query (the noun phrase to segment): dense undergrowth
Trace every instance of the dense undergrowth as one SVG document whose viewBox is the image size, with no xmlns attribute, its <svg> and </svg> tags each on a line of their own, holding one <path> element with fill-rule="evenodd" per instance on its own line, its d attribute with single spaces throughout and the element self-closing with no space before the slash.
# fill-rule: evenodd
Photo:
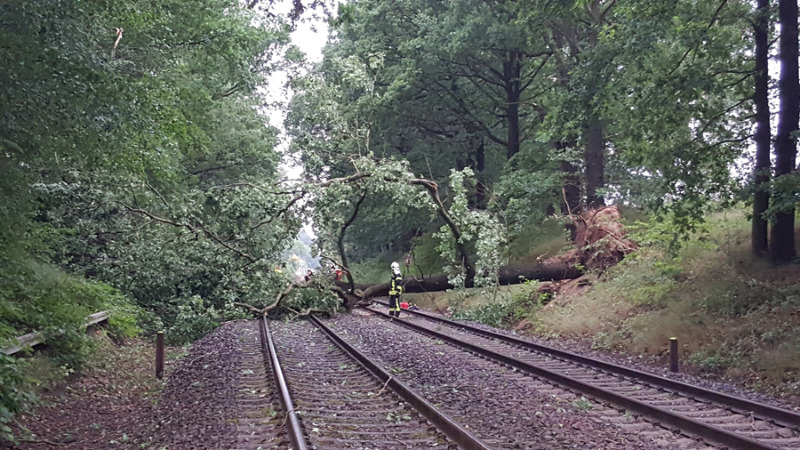
<svg viewBox="0 0 800 450">
<path fill-rule="evenodd" d="M 0 329 L 0 347 L 5 347 L 13 342 L 14 338 L 33 331 L 42 332 L 48 345 L 49 380 L 34 374 L 34 359 L 17 358 L 0 354 L 0 441 L 13 438 L 9 424 L 17 414 L 35 402 L 37 390 L 43 385 L 81 369 L 93 351 L 93 342 L 84 331 L 84 323 L 87 316 L 98 311 L 107 311 L 111 313 L 108 326 L 110 335 L 119 340 L 137 335 L 140 331 L 137 322 L 137 316 L 140 311 L 115 289 L 103 283 L 93 282 L 67 274 L 55 267 L 27 259 L 16 259 L 4 258 L 0 263 Z"/>
<path fill-rule="evenodd" d="M 642 249 L 602 276 L 594 288 L 582 294 L 544 309 L 533 318 L 534 329 L 538 334 L 590 338 L 596 348 L 657 355 L 666 353 L 670 336 L 679 338 L 682 356 L 702 372 L 712 372 L 726 377 L 746 380 L 753 387 L 788 395 L 800 395 L 800 357 L 796 350 L 800 344 L 800 269 L 797 265 L 775 266 L 751 255 L 748 224 L 743 210 L 731 210 L 710 215 L 706 231 L 695 234 L 676 253 L 668 252 L 666 241 L 657 239 L 661 230 L 652 223 L 638 239 L 645 244 Z"/>
</svg>

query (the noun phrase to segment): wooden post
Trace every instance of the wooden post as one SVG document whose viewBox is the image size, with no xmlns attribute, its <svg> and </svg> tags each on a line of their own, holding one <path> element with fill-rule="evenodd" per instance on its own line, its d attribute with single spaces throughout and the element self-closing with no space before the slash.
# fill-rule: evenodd
<svg viewBox="0 0 800 450">
<path fill-rule="evenodd" d="M 156 377 L 161 380 L 163 376 L 165 351 L 164 350 L 164 335 L 163 331 L 157 331 L 156 348 Z"/>
<path fill-rule="evenodd" d="M 678 342 L 677 337 L 670 337 L 670 372 L 678 372 Z"/>
</svg>

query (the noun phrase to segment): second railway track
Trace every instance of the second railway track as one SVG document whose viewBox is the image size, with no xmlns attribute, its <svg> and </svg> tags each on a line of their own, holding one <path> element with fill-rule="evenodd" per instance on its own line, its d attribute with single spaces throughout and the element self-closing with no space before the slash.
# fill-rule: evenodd
<svg viewBox="0 0 800 450">
<path fill-rule="evenodd" d="M 537 345 L 532 343 L 430 315 L 409 312 L 405 317 L 408 321 L 395 321 L 408 327 L 463 347 L 467 350 L 539 377 L 551 380 L 570 389 L 658 421 L 668 428 L 677 428 L 689 435 L 699 436 L 711 443 L 721 444 L 731 448 L 754 449 L 785 449 L 800 448 L 800 415 L 790 411 L 676 382 L 660 377 Z M 389 317 L 373 308 L 373 312 Z"/>
</svg>

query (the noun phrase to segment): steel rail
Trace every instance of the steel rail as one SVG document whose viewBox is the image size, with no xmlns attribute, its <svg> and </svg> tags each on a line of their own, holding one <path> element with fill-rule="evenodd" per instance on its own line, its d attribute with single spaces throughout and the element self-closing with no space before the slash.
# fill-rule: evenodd
<svg viewBox="0 0 800 450">
<path fill-rule="evenodd" d="M 669 425 L 717 443 L 739 449 L 756 450 L 778 450 L 779 447 L 768 446 L 762 442 L 744 437 L 717 427 L 700 422 L 679 414 L 626 397 L 605 389 L 588 384 L 571 377 L 538 367 L 515 358 L 501 354 L 477 345 L 466 342 L 407 321 L 390 316 L 383 312 L 365 308 L 373 313 L 406 327 L 466 349 L 496 361 L 539 376 L 571 389 L 657 420 L 663 424 Z"/>
<path fill-rule="evenodd" d="M 279 398 L 286 415 L 286 428 L 289 439 L 295 450 L 308 450 L 308 445 L 305 438 L 302 427 L 296 414 L 289 390 L 282 370 L 280 364 L 268 324 L 266 317 L 263 317 L 260 323 L 260 328 L 262 339 L 262 344 L 270 359 L 273 374 L 279 389 Z"/>
<path fill-rule="evenodd" d="M 382 382 L 390 388 L 452 440 L 456 445 L 466 450 L 487 450 L 491 448 L 468 430 L 453 420 L 425 399 L 417 394 L 347 342 L 316 317 L 311 315 L 310 320 L 339 347 L 357 361 Z"/>
<path fill-rule="evenodd" d="M 530 342 L 476 327 L 468 324 L 460 323 L 422 312 L 410 310 L 403 311 L 458 328 L 463 328 L 480 335 L 522 347 L 527 349 L 600 369 L 617 375 L 621 375 L 637 379 L 668 390 L 672 390 L 688 394 L 696 398 L 718 403 L 737 409 L 743 412 L 750 412 L 760 419 L 769 420 L 788 427 L 800 427 L 800 414 L 784 409 L 752 401 L 747 399 L 718 392 L 633 369 L 605 362 L 592 358 Z"/>
</svg>

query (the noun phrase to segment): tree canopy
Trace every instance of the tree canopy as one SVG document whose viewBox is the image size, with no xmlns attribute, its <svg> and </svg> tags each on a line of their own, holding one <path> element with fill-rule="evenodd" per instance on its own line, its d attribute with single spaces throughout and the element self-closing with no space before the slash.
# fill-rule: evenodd
<svg viewBox="0 0 800 450">
<path fill-rule="evenodd" d="M 33 330 L 69 333 L 54 342 L 71 365 L 79 364 L 80 326 L 87 315 L 105 309 L 113 310 L 112 325 L 124 334 L 165 328 L 175 343 L 195 339 L 214 327 L 222 318 L 244 313 L 232 303 L 270 304 L 286 286 L 281 253 L 291 245 L 302 223 L 298 210 L 292 208 L 279 171 L 278 130 L 267 125 L 259 90 L 273 71 L 296 66 L 296 50 L 289 44 L 290 20 L 265 9 L 225 0 L 187 2 L 172 0 L 140 3 L 96 2 L 4 2 L 0 7 L 0 119 L 0 342 Z M 309 300 L 294 294 L 292 308 L 302 308 Z"/>
<path fill-rule="evenodd" d="M 361 1 L 341 5 L 333 24 L 335 35 L 325 48 L 325 59 L 295 85 L 298 93 L 287 123 L 309 177 L 346 176 L 352 168 L 333 161 L 346 161 L 352 155 L 408 161 L 410 171 L 445 186 L 450 169 L 471 169 L 475 175 L 474 187 L 467 193 L 471 209 L 484 209 L 502 218 L 511 236 L 554 212 L 568 214 L 611 202 L 649 209 L 674 223 L 676 238 L 696 228 L 708 208 L 722 201 L 732 201 L 749 188 L 755 70 L 753 25 L 760 14 L 754 6 L 745 1 L 691 2 L 540 1 L 523 3 L 453 1 L 433 3 L 414 0 Z M 391 205 L 365 199 L 347 240 L 362 253 L 365 242 L 373 242 L 372 251 L 383 251 L 379 235 L 408 248 L 409 237 L 434 230 L 439 224 L 423 227 L 392 211 Z"/>
</svg>

